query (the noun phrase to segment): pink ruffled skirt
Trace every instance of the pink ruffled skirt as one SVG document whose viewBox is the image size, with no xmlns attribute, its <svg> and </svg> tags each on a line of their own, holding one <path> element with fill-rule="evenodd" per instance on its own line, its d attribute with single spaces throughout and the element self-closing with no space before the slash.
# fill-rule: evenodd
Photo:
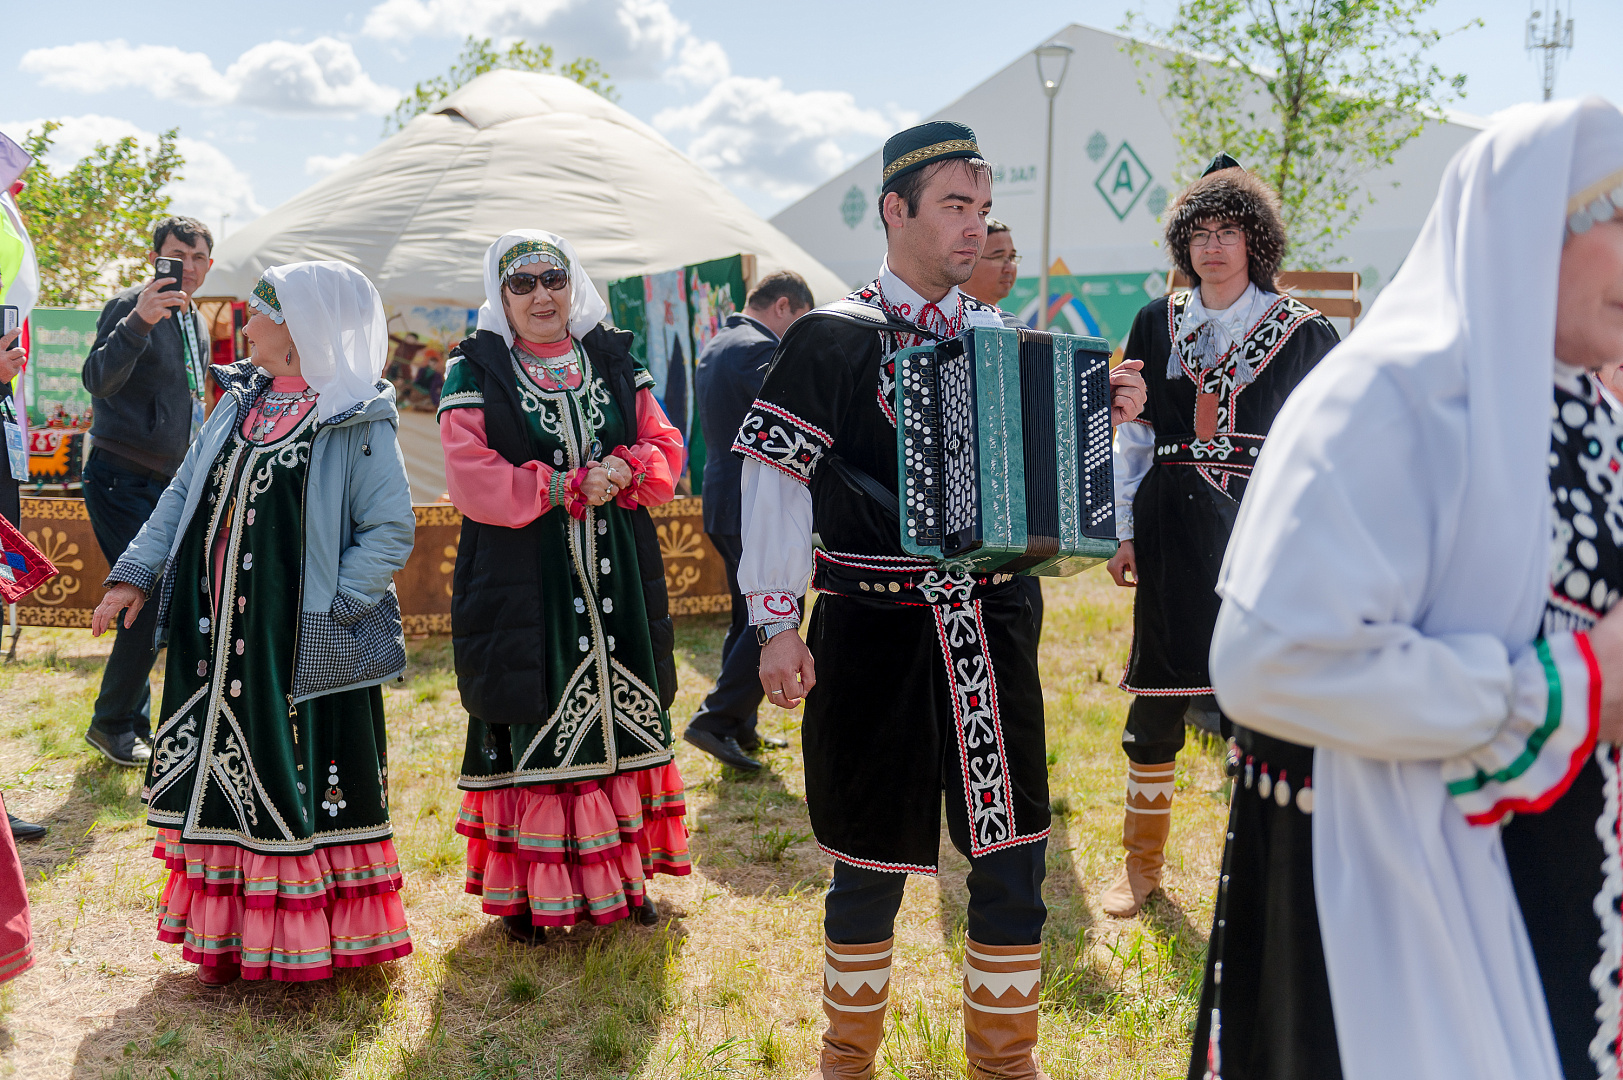
<svg viewBox="0 0 1623 1080">
<path fill-rule="evenodd" d="M 334 969 L 380 963 L 410 954 L 412 946 L 399 893 L 403 880 L 392 840 L 325 848 L 299 856 L 265 856 L 233 846 L 183 843 L 177 830 L 160 829 L 154 853 L 171 871 L 160 898 L 159 941 L 181 944 L 185 960 L 205 966 L 241 966 L 242 978 L 306 981 L 331 977 Z"/>
<path fill-rule="evenodd" d="M 656 872 L 679 877 L 690 873 L 682 779 L 674 761 L 662 766 L 585 782 L 526 786 L 465 793 L 455 829 L 469 838 L 466 892 L 483 897 L 482 910 L 493 915 L 516 915 L 528 911 L 535 926 L 566 926 L 581 922 L 607 924 L 626 917 L 642 901 L 646 879 Z"/>
</svg>

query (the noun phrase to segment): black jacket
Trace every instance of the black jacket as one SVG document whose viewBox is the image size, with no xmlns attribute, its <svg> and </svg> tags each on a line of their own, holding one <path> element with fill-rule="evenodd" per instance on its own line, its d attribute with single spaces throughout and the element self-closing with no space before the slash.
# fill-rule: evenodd
<svg viewBox="0 0 1623 1080">
<path fill-rule="evenodd" d="M 484 524 L 465 516 L 454 570 L 451 620 L 456 673 L 463 706 L 470 714 L 489 724 L 538 723 L 545 720 L 548 700 L 545 669 L 546 643 L 542 618 L 543 572 L 538 562 L 540 518 L 520 529 Z M 480 383 L 488 445 L 515 466 L 534 460 L 505 341 L 494 332 L 479 331 L 455 347 Z M 674 636 L 657 533 L 646 507 L 631 511 L 662 707 L 668 708 L 675 696 Z M 637 417 L 630 332 L 599 326 L 580 340 L 587 358 L 634 432 Z"/>
<path fill-rule="evenodd" d="M 191 439 L 191 398 L 178 313 L 162 320 L 145 335 L 138 333 L 129 317 L 145 282 L 122 290 L 105 306 L 98 321 L 96 341 L 82 369 L 82 382 L 95 401 L 91 433 L 94 443 L 120 456 L 171 476 L 179 469 Z M 201 347 L 207 352 L 208 340 L 199 327 Z M 212 361 L 206 354 L 201 360 L 205 370 Z"/>
<path fill-rule="evenodd" d="M 768 366 L 780 340 L 758 322 L 742 314 L 732 314 L 698 357 L 695 375 L 696 400 L 706 447 L 702 486 L 704 531 L 713 535 L 739 535 L 741 531 L 740 488 L 742 461 L 730 451 L 745 415 L 758 394 Z"/>
</svg>

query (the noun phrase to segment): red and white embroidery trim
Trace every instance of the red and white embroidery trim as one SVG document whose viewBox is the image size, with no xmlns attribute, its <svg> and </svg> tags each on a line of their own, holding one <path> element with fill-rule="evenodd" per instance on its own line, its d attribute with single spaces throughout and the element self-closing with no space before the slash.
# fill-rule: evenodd
<svg viewBox="0 0 1623 1080">
<path fill-rule="evenodd" d="M 787 620 L 799 621 L 799 613 L 796 594 L 782 591 L 765 591 L 746 594 L 750 625 L 760 625 Z"/>
<path fill-rule="evenodd" d="M 732 447 L 733 451 L 756 459 L 804 483 L 808 483 L 822 457 L 832 447 L 832 439 L 825 431 L 776 404 L 758 398 L 747 413 Z"/>
<path fill-rule="evenodd" d="M 981 600 L 970 600 L 973 581 L 961 571 L 934 570 L 918 586 L 932 605 L 949 681 L 952 685 L 955 725 L 969 826 L 972 857 L 1046 837 L 1049 831 L 1018 835 L 1014 818 L 1012 783 L 1006 768 L 1006 756 L 992 660 L 987 650 Z"/>
</svg>

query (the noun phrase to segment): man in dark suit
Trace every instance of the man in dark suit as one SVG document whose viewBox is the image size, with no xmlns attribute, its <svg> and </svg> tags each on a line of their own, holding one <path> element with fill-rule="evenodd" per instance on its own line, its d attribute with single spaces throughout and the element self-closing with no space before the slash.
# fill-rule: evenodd
<svg viewBox="0 0 1623 1080">
<path fill-rule="evenodd" d="M 761 769 L 761 763 L 748 755 L 763 746 L 781 748 L 788 742 L 757 735 L 757 710 L 764 696 L 758 673 L 760 646 L 749 624 L 746 602 L 738 588 L 737 571 L 742 549 L 740 515 L 740 478 L 742 461 L 729 451 L 748 408 L 754 401 L 779 340 L 788 326 L 812 307 L 813 299 L 806 282 L 796 273 L 780 271 L 764 277 L 749 294 L 744 313 L 732 315 L 698 357 L 695 379 L 696 400 L 707 450 L 703 476 L 704 529 L 725 562 L 732 601 L 731 623 L 723 644 L 720 677 L 684 732 L 684 739 L 732 767 L 750 771 Z"/>
<path fill-rule="evenodd" d="M 149 263 L 163 257 L 181 261 L 180 288 L 164 291 L 169 277 L 127 287 L 107 303 L 98 322 L 97 339 L 83 367 L 82 382 L 95 400 L 91 434 L 93 446 L 83 472 L 85 502 L 98 543 L 110 566 L 115 563 L 144 524 L 181 463 L 204 418 L 204 381 L 211 358 L 208 331 L 192 300 L 212 264 L 212 235 L 202 221 L 170 216 L 157 224 Z M 156 658 L 154 642 L 158 604 L 147 604 L 129 628 L 120 621 L 85 741 L 118 766 L 144 767 L 150 758 L 150 673 Z"/>
</svg>

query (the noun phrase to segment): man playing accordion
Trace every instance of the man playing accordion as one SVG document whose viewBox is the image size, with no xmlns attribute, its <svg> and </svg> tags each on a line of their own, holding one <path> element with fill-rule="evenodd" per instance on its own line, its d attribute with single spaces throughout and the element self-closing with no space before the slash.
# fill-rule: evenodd
<svg viewBox="0 0 1623 1080">
<path fill-rule="evenodd" d="M 885 145 L 881 201 L 888 251 L 877 279 L 829 308 L 815 310 L 788 331 L 733 447 L 742 456 L 743 552 L 738 579 L 764 647 L 759 672 L 770 701 L 787 709 L 806 699 L 803 735 L 809 811 L 818 843 L 837 860 L 826 904 L 825 1011 L 829 1020 L 815 1077 L 868 1077 L 884 1031 L 895 917 L 908 873 L 936 874 L 943 790 L 951 842 L 970 860 L 964 1019 L 967 1057 L 975 1077 L 1041 1077 L 1035 1058 L 1044 907 L 1040 893 L 1050 821 L 1036 623 L 1010 573 L 965 576 L 903 553 L 895 514 L 880 497 L 897 491 L 895 351 L 955 335 L 969 326 L 1005 326 L 1001 312 L 960 292 L 981 253 L 991 201 L 991 175 L 969 127 L 936 121 L 897 134 Z M 1145 397 L 1136 362 L 1112 374 L 1112 420 L 1135 418 Z M 809 580 L 822 593 L 802 642 L 797 601 Z M 813 555 L 814 530 L 824 546 Z"/>
</svg>

